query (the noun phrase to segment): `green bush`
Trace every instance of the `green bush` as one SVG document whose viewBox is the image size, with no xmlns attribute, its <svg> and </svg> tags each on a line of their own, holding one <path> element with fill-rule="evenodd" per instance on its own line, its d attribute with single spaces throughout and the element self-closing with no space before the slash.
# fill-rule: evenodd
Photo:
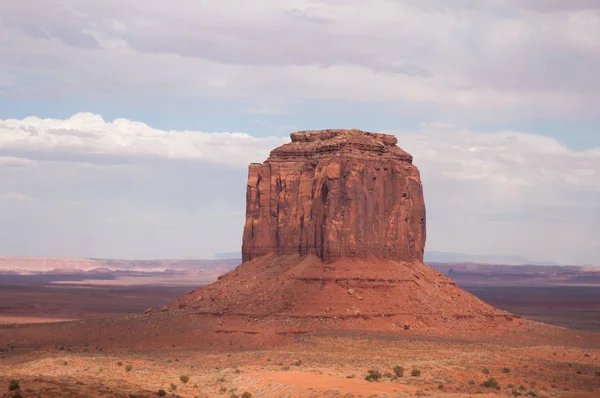
<svg viewBox="0 0 600 398">
<path fill-rule="evenodd" d="M 126 364 L 125 370 L 128 372 L 132 370 L 133 368 L 133 366 L 129 364 L 127 366 Z"/>
<path fill-rule="evenodd" d="M 482 387 L 491 388 L 493 388 L 499 390 L 500 388 L 500 386 L 498 382 L 494 377 L 490 378 L 486 381 L 481 384 Z"/>
<path fill-rule="evenodd" d="M 403 377 L 404 373 L 404 368 L 401 366 L 395 366 L 393 369 L 394 374 L 398 377 Z"/>
<path fill-rule="evenodd" d="M 421 374 L 421 370 L 417 369 L 413 369 L 411 372 L 411 376 L 415 377 L 419 377 Z"/>
<path fill-rule="evenodd" d="M 14 379 L 11 379 L 9 383 L 9 391 L 15 391 L 20 389 L 20 384 L 18 380 Z"/>
<path fill-rule="evenodd" d="M 376 370 L 370 370 L 369 369 L 368 374 L 365 378 L 365 380 L 371 382 L 378 381 L 382 379 L 382 373 Z"/>
<path fill-rule="evenodd" d="M 122 363 L 124 362 L 121 361 L 117 362 L 118 367 L 119 366 L 122 366 L 124 364 Z"/>
<path fill-rule="evenodd" d="M 185 384 L 186 383 L 189 381 L 189 376 L 185 375 L 181 375 L 180 377 L 180 381 Z"/>
</svg>

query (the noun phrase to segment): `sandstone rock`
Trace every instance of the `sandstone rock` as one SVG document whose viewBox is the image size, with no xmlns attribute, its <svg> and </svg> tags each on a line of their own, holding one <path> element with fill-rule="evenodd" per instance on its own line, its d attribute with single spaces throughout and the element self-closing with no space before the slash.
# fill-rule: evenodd
<svg viewBox="0 0 600 398">
<path fill-rule="evenodd" d="M 285 334 L 292 322 L 300 329 L 342 329 L 401 330 L 411 328 L 459 329 L 513 323 L 504 311 L 497 310 L 456 286 L 455 282 L 422 263 L 425 240 L 425 208 L 420 177 L 410 155 L 396 146 L 396 138 L 390 135 L 367 133 L 357 130 L 325 130 L 292 133 L 292 142 L 275 149 L 264 163 L 250 165 L 247 189 L 247 207 L 243 238 L 243 264 L 221 277 L 217 281 L 178 300 L 172 307 L 218 316 L 242 331 L 249 323 Z"/>
<path fill-rule="evenodd" d="M 412 156 L 396 146 L 396 137 L 389 135 L 363 132 L 359 130 L 325 130 L 292 133 L 292 142 L 275 149 L 264 163 L 250 165 L 247 192 L 247 208 L 242 250 L 243 262 L 269 253 L 286 254 L 314 254 L 327 261 L 342 257 L 382 258 L 406 261 L 422 261 L 425 241 L 425 208 L 419 171 L 412 163 Z"/>
</svg>

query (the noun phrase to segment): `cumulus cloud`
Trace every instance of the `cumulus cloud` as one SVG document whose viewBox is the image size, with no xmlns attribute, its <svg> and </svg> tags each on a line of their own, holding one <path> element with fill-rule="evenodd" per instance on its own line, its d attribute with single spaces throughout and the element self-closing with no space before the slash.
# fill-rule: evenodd
<svg viewBox="0 0 600 398">
<path fill-rule="evenodd" d="M 20 120 L 0 120 L 0 153 L 11 156 L 0 160 L 25 158 L 24 163 L 27 159 L 68 160 L 86 162 L 119 161 L 130 162 L 136 159 L 153 158 L 157 159 L 200 160 L 215 164 L 242 166 L 267 156 L 270 148 L 280 145 L 288 139 L 279 137 L 258 138 L 242 133 L 209 133 L 197 131 L 165 131 L 152 128 L 143 123 L 122 119 L 107 122 L 99 115 L 88 113 L 79 113 L 65 120 L 30 117 Z"/>
</svg>

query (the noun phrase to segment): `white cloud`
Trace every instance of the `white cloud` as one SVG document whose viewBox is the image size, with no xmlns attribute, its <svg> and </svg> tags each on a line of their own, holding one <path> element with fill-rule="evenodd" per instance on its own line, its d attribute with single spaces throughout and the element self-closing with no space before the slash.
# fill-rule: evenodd
<svg viewBox="0 0 600 398">
<path fill-rule="evenodd" d="M 10 192 L 8 193 L 7 193 L 3 196 L 5 200 L 20 202 L 30 202 L 35 200 L 34 198 L 28 195 L 22 193 L 16 192 Z"/>
<path fill-rule="evenodd" d="M 212 163 L 239 166 L 246 166 L 249 162 L 261 160 L 268 155 L 269 149 L 281 144 L 289 139 L 276 137 L 258 138 L 242 133 L 209 133 L 197 131 L 165 131 L 152 128 L 143 123 L 120 119 L 108 123 L 99 115 L 88 113 L 79 113 L 65 120 L 30 117 L 20 120 L 12 119 L 0 121 L 0 152 L 11 155 L 10 159 L 26 158 L 33 159 L 72 160 L 84 162 L 111 161 L 128 161 L 147 158 L 184 160 L 200 160 Z"/>
<path fill-rule="evenodd" d="M 267 2 L 239 1 L 234 9 L 223 1 L 173 1 L 147 0 L 142 7 L 134 2 L 107 0 L 100 4 L 70 0 L 1 3 L 0 22 L 4 39 L 0 43 L 0 79 L 6 98 L 49 98 L 87 94 L 136 101 L 142 98 L 189 97 L 253 99 L 263 102 L 273 98 L 309 100 L 313 98 L 360 101 L 404 101 L 443 106 L 450 111 L 485 112 L 488 117 L 504 118 L 519 114 L 548 117 L 594 115 L 600 110 L 600 80 L 595 78 L 600 62 L 600 18 L 598 2 L 519 2 L 512 0 L 468 1 L 352 1 L 310 0 Z"/>
</svg>

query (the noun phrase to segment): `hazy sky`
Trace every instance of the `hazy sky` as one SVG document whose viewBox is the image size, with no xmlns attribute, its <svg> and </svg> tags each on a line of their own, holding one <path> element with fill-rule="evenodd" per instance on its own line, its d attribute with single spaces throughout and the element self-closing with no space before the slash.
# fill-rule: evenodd
<svg viewBox="0 0 600 398">
<path fill-rule="evenodd" d="M 422 173 L 428 214 L 428 250 L 513 255 L 564 263 L 600 265 L 600 2 L 596 0 L 297 0 L 134 0 L 30 0 L 0 2 L 0 255 L 138 258 L 209 257 L 218 252 L 239 250 L 244 219 L 247 163 L 265 161 L 269 150 L 288 140 L 291 131 L 324 128 L 356 128 L 397 134 L 400 146 L 411 153 Z"/>
</svg>

